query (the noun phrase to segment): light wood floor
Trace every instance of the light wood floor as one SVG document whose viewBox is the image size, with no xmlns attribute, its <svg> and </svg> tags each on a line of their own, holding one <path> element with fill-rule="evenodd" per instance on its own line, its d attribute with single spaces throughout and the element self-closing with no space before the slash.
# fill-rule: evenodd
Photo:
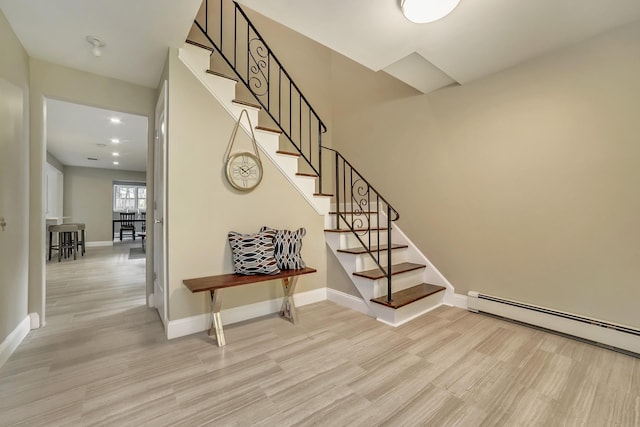
<svg viewBox="0 0 640 427">
<path fill-rule="evenodd" d="M 640 426 L 640 360 L 617 353 L 456 308 L 443 307 L 395 330 L 361 314 L 324 302 L 299 308 L 299 326 L 272 316 L 226 327 L 227 347 L 217 348 L 204 333 L 167 341 L 155 311 L 144 306 L 144 260 L 128 260 L 128 245 L 117 248 L 91 248 L 83 260 L 48 264 L 48 326 L 32 332 L 0 371 L 0 425 L 49 426 L 61 425 L 156 426 L 285 426 L 289 425 L 352 426 L 495 426 Z"/>
</svg>

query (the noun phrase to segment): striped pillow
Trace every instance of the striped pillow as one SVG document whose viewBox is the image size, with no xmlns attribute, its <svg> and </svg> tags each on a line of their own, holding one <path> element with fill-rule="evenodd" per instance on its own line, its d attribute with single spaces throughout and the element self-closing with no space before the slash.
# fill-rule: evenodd
<svg viewBox="0 0 640 427">
<path fill-rule="evenodd" d="M 275 257 L 278 267 L 283 270 L 292 269 L 301 269 L 306 267 L 306 264 L 301 257 L 302 239 L 306 234 L 306 228 L 300 228 L 296 231 L 282 230 L 276 230 L 265 226 L 261 228 L 261 232 L 265 232 L 270 231 L 275 232 L 274 244 L 275 246 Z"/>
<path fill-rule="evenodd" d="M 247 275 L 262 274 L 276 274 L 281 273 L 274 256 L 274 244 L 275 230 L 270 231 L 262 231 L 256 234 L 243 234 L 232 231 L 228 233 L 228 238 L 231 249 L 235 273 Z"/>
</svg>

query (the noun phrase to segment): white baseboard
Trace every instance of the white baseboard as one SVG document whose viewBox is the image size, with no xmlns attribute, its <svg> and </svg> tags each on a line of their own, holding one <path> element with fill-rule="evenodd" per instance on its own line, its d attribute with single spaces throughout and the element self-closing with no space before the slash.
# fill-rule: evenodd
<svg viewBox="0 0 640 427">
<path fill-rule="evenodd" d="M 232 308 L 220 311 L 223 325 L 227 325 L 279 312 L 282 305 L 282 298 L 274 299 Z M 169 321 L 167 325 L 167 338 L 171 339 L 204 331 L 209 329 L 211 324 L 211 313 L 206 313 L 190 317 Z M 326 300 L 327 298 L 327 288 L 319 288 L 310 291 L 294 294 L 294 303 L 298 307 Z"/>
<path fill-rule="evenodd" d="M 0 367 L 2 367 L 27 335 L 31 328 L 31 316 L 27 315 L 5 339 L 0 345 Z"/>
<path fill-rule="evenodd" d="M 446 293 L 444 299 L 444 304 L 455 307 L 466 309 L 468 308 L 468 303 L 467 296 L 455 293 Z"/>
<path fill-rule="evenodd" d="M 100 247 L 113 246 L 113 241 L 89 241 L 86 243 L 86 247 Z"/>
<path fill-rule="evenodd" d="M 40 318 L 39 313 L 31 313 L 29 314 L 30 322 L 30 328 L 31 330 L 40 328 Z"/>
<path fill-rule="evenodd" d="M 362 298 L 351 295 L 331 288 L 327 288 L 327 299 L 343 307 L 351 309 L 370 316 L 375 317 L 370 310 L 368 305 Z"/>
</svg>

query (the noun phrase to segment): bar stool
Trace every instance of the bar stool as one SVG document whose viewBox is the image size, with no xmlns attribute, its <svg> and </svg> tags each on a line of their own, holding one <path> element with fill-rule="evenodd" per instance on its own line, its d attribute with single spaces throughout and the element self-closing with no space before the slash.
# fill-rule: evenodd
<svg viewBox="0 0 640 427">
<path fill-rule="evenodd" d="M 85 231 L 86 227 L 84 223 L 67 223 L 64 225 L 74 225 L 78 227 L 78 230 L 80 234 L 80 239 L 76 239 L 76 251 L 80 246 L 81 248 L 81 254 L 83 257 L 86 251 L 85 242 Z"/>
<path fill-rule="evenodd" d="M 49 254 L 48 259 L 51 260 L 51 253 L 54 248 L 58 251 L 58 261 L 60 263 L 63 252 L 64 252 L 65 259 L 70 252 L 73 252 L 74 260 L 77 260 L 76 253 L 76 243 L 78 240 L 78 226 L 74 224 L 61 224 L 57 225 L 52 225 L 48 227 L 49 235 Z M 53 233 L 58 233 L 58 245 L 53 244 Z"/>
</svg>

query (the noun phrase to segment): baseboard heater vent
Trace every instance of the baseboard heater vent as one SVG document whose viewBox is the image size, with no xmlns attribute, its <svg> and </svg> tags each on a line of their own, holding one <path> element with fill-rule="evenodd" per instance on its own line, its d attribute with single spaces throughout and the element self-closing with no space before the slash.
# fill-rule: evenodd
<svg viewBox="0 0 640 427">
<path fill-rule="evenodd" d="M 636 357 L 640 355 L 640 329 L 591 318 L 515 301 L 469 291 L 468 296 L 468 310 L 475 312 L 481 312 L 491 314 L 573 336 L 611 347 L 631 352 Z"/>
</svg>

